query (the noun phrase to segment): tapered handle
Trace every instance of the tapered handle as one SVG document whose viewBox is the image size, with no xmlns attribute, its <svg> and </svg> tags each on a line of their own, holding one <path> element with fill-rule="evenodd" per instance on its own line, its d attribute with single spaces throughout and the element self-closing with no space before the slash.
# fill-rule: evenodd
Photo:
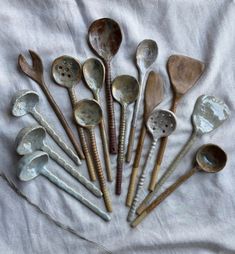
<svg viewBox="0 0 235 254">
<path fill-rule="evenodd" d="M 129 140 L 127 149 L 126 158 L 126 162 L 129 163 L 131 161 L 133 148 L 134 144 L 135 134 L 136 127 L 135 126 L 131 126 L 130 131 Z"/>
</svg>

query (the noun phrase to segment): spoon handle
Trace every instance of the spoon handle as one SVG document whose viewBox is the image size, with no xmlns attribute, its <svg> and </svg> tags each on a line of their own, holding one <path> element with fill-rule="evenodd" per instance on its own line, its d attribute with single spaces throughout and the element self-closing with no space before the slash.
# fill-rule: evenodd
<svg viewBox="0 0 235 254">
<path fill-rule="evenodd" d="M 96 214 L 106 221 L 108 221 L 110 220 L 110 216 L 99 208 L 94 204 L 87 199 L 81 194 L 72 188 L 59 178 L 51 172 L 48 170 L 44 168 L 42 172 L 42 174 L 58 187 L 66 192 L 72 196 L 76 199 L 80 201 L 80 202 L 91 210 Z"/>
<path fill-rule="evenodd" d="M 54 160 L 61 166 L 70 174 L 75 178 L 90 191 L 95 195 L 98 197 L 101 197 L 102 195 L 101 191 L 91 182 L 81 174 L 79 173 L 77 169 L 76 169 L 59 155 L 57 152 L 53 151 L 50 147 L 45 144 L 43 146 L 43 150 L 48 153 L 50 157 Z"/>
</svg>

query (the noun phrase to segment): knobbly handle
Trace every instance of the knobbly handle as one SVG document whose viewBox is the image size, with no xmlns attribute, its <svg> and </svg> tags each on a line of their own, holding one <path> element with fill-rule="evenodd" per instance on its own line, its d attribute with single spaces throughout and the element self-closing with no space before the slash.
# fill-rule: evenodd
<svg viewBox="0 0 235 254">
<path fill-rule="evenodd" d="M 134 144 L 135 134 L 136 127 L 135 126 L 131 126 L 129 140 L 127 150 L 126 157 L 126 161 L 128 164 L 131 160 L 133 147 Z"/>
</svg>

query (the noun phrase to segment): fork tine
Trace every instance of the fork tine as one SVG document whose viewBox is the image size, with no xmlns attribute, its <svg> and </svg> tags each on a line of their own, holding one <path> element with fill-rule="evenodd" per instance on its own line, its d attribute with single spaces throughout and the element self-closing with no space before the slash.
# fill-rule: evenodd
<svg viewBox="0 0 235 254">
<path fill-rule="evenodd" d="M 37 53 L 32 50 L 29 50 L 29 52 L 31 56 L 32 60 L 33 68 L 36 72 L 40 72 L 41 76 L 43 73 L 43 65 L 42 61 L 40 57 Z"/>
</svg>

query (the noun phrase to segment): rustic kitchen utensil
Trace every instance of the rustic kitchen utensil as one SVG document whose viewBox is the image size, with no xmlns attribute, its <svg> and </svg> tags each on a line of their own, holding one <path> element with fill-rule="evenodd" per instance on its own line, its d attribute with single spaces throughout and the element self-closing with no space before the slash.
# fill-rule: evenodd
<svg viewBox="0 0 235 254">
<path fill-rule="evenodd" d="M 38 109 L 39 100 L 39 96 L 36 91 L 28 90 L 19 90 L 15 95 L 12 100 L 12 114 L 15 116 L 19 117 L 25 115 L 29 113 L 37 120 L 40 125 L 44 126 L 49 135 L 53 138 L 55 142 L 59 145 L 70 158 L 74 160 L 75 163 L 80 165 L 81 163 L 80 159 L 77 156 L 73 151 L 72 149 L 68 147 L 66 143 L 62 140 L 60 136 L 53 128 L 44 118 L 43 116 Z"/>
<path fill-rule="evenodd" d="M 158 104 L 162 101 L 163 97 L 163 81 L 161 77 L 158 73 L 151 71 L 149 74 L 146 84 L 144 99 L 144 113 L 142 123 L 142 127 L 140 133 L 139 139 L 136 152 L 129 184 L 128 192 L 126 201 L 126 205 L 130 207 L 132 203 L 134 197 L 138 171 L 141 155 L 145 137 L 146 133 L 146 129 L 145 122 L 146 122 L 149 115 Z"/>
<path fill-rule="evenodd" d="M 45 83 L 43 73 L 43 64 L 41 59 L 39 55 L 33 51 L 29 50 L 32 60 L 32 66 L 29 65 L 26 60 L 22 54 L 20 54 L 18 58 L 18 62 L 19 66 L 23 73 L 24 73 L 38 84 L 46 96 L 50 104 L 58 118 L 75 149 L 81 159 L 84 159 L 84 155 L 79 145 L 76 140 L 76 139 L 63 114 L 53 97 L 50 92 L 46 84 Z"/>
<path fill-rule="evenodd" d="M 115 100 L 118 101 L 121 106 L 121 118 L 120 122 L 119 139 L 118 149 L 117 166 L 116 188 L 116 194 L 119 195 L 121 194 L 122 175 L 124 160 L 125 143 L 126 127 L 126 112 L 128 105 L 134 102 L 137 98 L 139 94 L 139 85 L 137 81 L 134 77 L 127 75 L 122 75 L 115 78 L 112 84 L 112 93 Z"/>
<path fill-rule="evenodd" d="M 227 156 L 225 152 L 219 147 L 215 145 L 211 144 L 207 144 L 207 145 L 202 146 L 198 151 L 196 155 L 196 166 L 188 172 L 182 176 L 178 178 L 178 180 L 164 191 L 160 196 L 156 199 L 138 216 L 136 218 L 131 224 L 132 227 L 136 227 L 141 221 L 163 201 L 172 193 L 183 183 L 187 180 L 195 173 L 199 171 L 203 171 L 207 173 L 216 173 L 220 171 L 225 167 L 227 160 Z"/>
<path fill-rule="evenodd" d="M 147 128 L 153 138 L 152 144 L 147 157 L 138 182 L 134 199 L 133 200 L 131 207 L 129 211 L 127 219 L 128 221 L 132 221 L 134 217 L 137 206 L 146 176 L 147 165 L 151 159 L 156 147 L 157 140 L 163 137 L 169 136 L 175 129 L 177 124 L 176 119 L 174 115 L 171 111 L 165 110 L 163 110 L 155 108 L 151 114 L 150 115 L 146 123 Z"/>
<path fill-rule="evenodd" d="M 203 135 L 211 132 L 217 128 L 225 121 L 226 121 L 230 114 L 230 111 L 227 105 L 220 99 L 213 96 L 206 95 L 202 95 L 197 99 L 192 116 L 193 130 L 191 137 L 182 149 L 175 158 L 166 171 L 155 187 L 153 191 L 148 194 L 137 210 L 138 214 L 142 212 L 149 203 L 153 196 L 157 193 L 161 186 L 165 183 L 168 178 L 174 171 L 183 157 L 184 157 L 197 139 Z"/>
<path fill-rule="evenodd" d="M 113 101 L 111 90 L 111 66 L 110 66 L 112 59 L 116 54 L 119 48 L 122 41 L 122 34 L 118 23 L 111 19 L 107 18 L 103 18 L 94 21 L 89 28 L 88 35 L 89 43 L 91 47 L 95 52 L 103 61 L 105 65 L 106 96 L 107 102 L 108 118 L 109 140 L 109 149 L 111 154 L 116 154 L 117 152 L 116 128 Z"/>
<path fill-rule="evenodd" d="M 95 99 L 99 104 L 101 106 L 100 98 L 99 94 L 104 82 L 105 75 L 105 71 L 104 66 L 100 60 L 93 58 L 89 58 L 91 59 L 86 60 L 84 64 L 83 65 L 83 75 L 86 83 L 88 87 L 92 92 Z M 100 123 L 100 130 L 103 147 L 105 164 L 106 168 L 106 172 L 108 181 L 112 181 L 112 174 L 111 165 L 108 146 L 107 138 L 104 119 L 102 117 L 102 119 Z"/>
<path fill-rule="evenodd" d="M 103 194 L 105 204 L 107 211 L 111 212 L 112 210 L 112 205 L 109 194 L 108 190 L 103 173 L 102 167 L 99 156 L 98 150 L 97 148 L 95 135 L 94 130 L 95 126 L 99 124 L 101 121 L 103 116 L 102 115 L 102 110 L 98 103 L 94 100 L 90 100 L 87 99 L 79 101 L 77 104 L 76 102 L 74 113 L 75 119 L 79 125 L 85 128 L 87 128 L 88 131 L 90 136 L 90 140 L 94 157 L 95 164 L 100 185 L 101 190 Z"/>
<path fill-rule="evenodd" d="M 75 86 L 80 82 L 82 74 L 82 69 L 80 63 L 75 59 L 69 56 L 64 55 L 64 56 L 59 57 L 53 61 L 51 70 L 52 76 L 56 84 L 57 84 L 63 87 L 68 88 L 67 89 L 73 109 L 74 109 L 77 99 L 75 92 Z M 83 128 L 77 125 L 77 129 L 81 142 L 87 165 L 89 174 L 91 181 L 95 181 L 96 179 L 95 171 L 93 163 L 88 146 Z"/>
<path fill-rule="evenodd" d="M 111 219 L 109 215 L 103 211 L 94 204 L 87 199 L 81 194 L 68 185 L 61 179 L 55 175 L 45 167 L 48 162 L 48 158 L 49 160 L 47 153 L 40 151 L 36 151 L 36 152 L 29 154 L 23 156 L 20 160 L 18 166 L 18 175 L 20 180 L 25 181 L 29 181 L 35 178 L 40 174 L 46 177 L 47 178 L 58 187 L 63 190 L 76 199 L 95 213 L 103 219 L 107 221 Z"/>
<path fill-rule="evenodd" d="M 135 104 L 132 120 L 131 125 L 129 139 L 126 157 L 126 162 L 130 162 L 131 161 L 133 146 L 134 144 L 135 132 L 137 121 L 140 105 L 142 97 L 144 91 L 145 77 L 149 68 L 155 61 L 157 57 L 158 53 L 158 47 L 155 41 L 153 40 L 145 39 L 138 45 L 136 53 L 136 62 L 138 70 L 139 76 L 140 92 Z"/>
<path fill-rule="evenodd" d="M 168 58 L 167 67 L 169 76 L 173 91 L 173 99 L 171 109 L 172 112 L 176 113 L 176 108 L 180 100 L 196 83 L 201 76 L 204 70 L 205 66 L 203 63 L 195 59 L 180 55 L 173 55 Z M 149 186 L 149 191 L 152 191 L 156 185 L 158 176 L 163 158 L 167 143 L 168 139 L 169 138 L 165 137 L 161 141 L 156 161 L 155 165 L 152 171 L 152 174 Z"/>
<path fill-rule="evenodd" d="M 49 146 L 47 144 L 45 140 L 46 136 L 46 132 L 44 128 L 42 126 L 38 125 L 34 125 L 32 126 L 23 128 L 18 134 L 16 138 L 16 145 L 18 154 L 23 155 L 31 153 L 38 150 L 41 150 L 47 153 L 54 160 L 61 166 L 70 174 L 75 178 L 97 197 L 101 197 L 102 195 L 101 191 L 91 182 L 87 179 L 81 174 L 79 173 L 78 169 L 76 169 L 59 154 Z"/>
</svg>

